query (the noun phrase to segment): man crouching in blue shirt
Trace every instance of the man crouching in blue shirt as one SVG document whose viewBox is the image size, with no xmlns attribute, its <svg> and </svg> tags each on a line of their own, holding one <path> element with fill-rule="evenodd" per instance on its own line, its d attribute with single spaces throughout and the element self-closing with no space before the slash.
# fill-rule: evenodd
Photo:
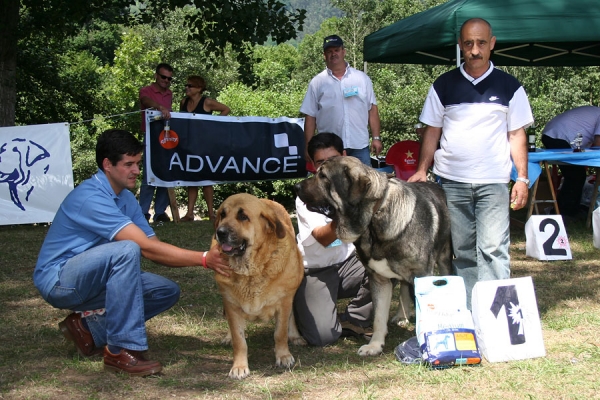
<svg viewBox="0 0 600 400">
<path fill-rule="evenodd" d="M 101 133 L 96 146 L 96 161 L 99 168 L 98 172 L 75 188 L 61 204 L 42 246 L 33 276 L 34 283 L 44 299 L 55 308 L 74 310 L 59 326 L 66 338 L 73 341 L 79 353 L 87 357 L 103 352 L 105 370 L 128 373 L 133 376 L 144 376 L 159 373 L 162 369 L 160 362 L 148 360 L 141 353 L 148 349 L 145 321 L 170 308 L 179 300 L 180 290 L 177 284 L 166 278 L 141 270 L 141 257 L 172 267 L 196 266 L 203 265 L 223 275 L 228 275 L 229 268 L 216 249 L 202 252 L 183 249 L 160 241 L 146 220 L 133 193 L 140 170 L 142 145 L 130 132 L 114 129 Z"/>
</svg>

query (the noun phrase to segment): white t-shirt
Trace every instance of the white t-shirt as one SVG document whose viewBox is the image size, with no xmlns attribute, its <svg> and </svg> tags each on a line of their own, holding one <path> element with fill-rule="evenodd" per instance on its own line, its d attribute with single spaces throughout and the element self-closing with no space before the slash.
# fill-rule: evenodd
<svg viewBox="0 0 600 400">
<path fill-rule="evenodd" d="M 443 128 L 439 148 L 434 154 L 434 173 L 444 178 L 465 183 L 509 183 L 512 166 L 508 136 L 509 131 L 530 126 L 533 122 L 533 117 L 527 97 L 523 88 L 515 78 L 497 69 L 491 63 L 490 68 L 485 74 L 475 80 L 464 71 L 463 66 L 444 74 L 437 79 L 429 90 L 420 118 L 422 122 L 430 126 Z"/>
<path fill-rule="evenodd" d="M 297 196 L 296 201 L 296 207 L 298 223 L 298 227 L 297 244 L 303 256 L 305 268 L 325 268 L 343 261 L 347 259 L 354 251 L 354 245 L 341 242 L 339 239 L 327 247 L 322 246 L 312 235 L 312 231 L 316 228 L 325 225 L 332 220 L 319 213 L 309 211 L 304 203 Z"/>
</svg>

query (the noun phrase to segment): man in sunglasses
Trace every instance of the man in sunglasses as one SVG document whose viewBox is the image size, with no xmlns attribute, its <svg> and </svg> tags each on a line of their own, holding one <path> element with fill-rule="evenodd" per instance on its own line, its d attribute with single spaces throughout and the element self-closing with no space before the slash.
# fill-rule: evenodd
<svg viewBox="0 0 600 400">
<path fill-rule="evenodd" d="M 139 92 L 140 108 L 142 111 L 149 108 L 161 111 L 162 115 L 164 119 L 169 119 L 172 106 L 172 92 L 169 88 L 173 77 L 173 69 L 169 64 L 161 63 L 156 67 L 155 76 L 155 82 L 145 87 L 141 88 Z M 153 196 L 155 197 L 153 222 L 170 222 L 170 218 L 165 213 L 167 207 L 169 203 L 168 190 L 164 187 L 156 187 L 148 185 L 145 167 L 143 170 L 142 183 L 140 190 L 139 201 L 143 213 L 147 220 L 151 218 L 149 211 Z M 146 127 L 145 116 L 142 112 L 141 131 L 145 138 Z"/>
</svg>

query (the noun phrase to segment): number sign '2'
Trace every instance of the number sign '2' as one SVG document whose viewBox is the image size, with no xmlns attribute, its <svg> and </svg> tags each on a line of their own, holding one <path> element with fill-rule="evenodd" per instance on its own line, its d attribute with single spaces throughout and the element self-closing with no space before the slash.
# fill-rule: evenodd
<svg viewBox="0 0 600 400">
<path fill-rule="evenodd" d="M 565 227 L 561 215 L 532 215 L 528 220 L 525 227 L 526 239 L 526 255 L 541 260 L 568 260 L 572 259 L 570 247 Z"/>
</svg>

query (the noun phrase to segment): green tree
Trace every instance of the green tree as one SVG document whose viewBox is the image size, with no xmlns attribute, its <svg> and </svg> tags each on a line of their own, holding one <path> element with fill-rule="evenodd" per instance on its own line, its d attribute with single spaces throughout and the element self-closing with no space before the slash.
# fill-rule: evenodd
<svg viewBox="0 0 600 400">
<path fill-rule="evenodd" d="M 406 0 L 332 0 L 332 4 L 343 12 L 341 18 L 331 18 L 324 21 L 319 31 L 312 35 L 306 35 L 298 48 L 301 56 L 300 68 L 294 73 L 298 81 L 308 81 L 325 67 L 323 58 L 322 41 L 325 36 L 337 34 L 343 38 L 346 51 L 346 60 L 354 67 L 360 70 L 365 68 L 362 57 L 364 37 L 372 32 L 398 20 L 443 2 L 439 0 L 424 1 Z M 428 89 L 438 73 L 448 69 L 444 67 L 438 67 L 414 65 L 368 64 L 366 72 L 372 79 L 379 107 L 384 148 L 386 149 L 399 140 L 416 138 L 414 127 Z"/>
<path fill-rule="evenodd" d="M 278 44 L 296 37 L 296 29 L 301 30 L 305 15 L 305 10 L 288 11 L 283 3 L 275 0 L 225 0 L 216 2 L 204 0 L 150 0 L 143 3 L 130 0 L 91 0 L 86 2 L 54 0 L 14 0 L 1 3 L 5 6 L 0 17 L 0 103 L 0 126 L 14 125 L 15 121 L 15 106 L 17 99 L 17 67 L 24 71 L 38 71 L 19 61 L 18 52 L 25 50 L 28 43 L 59 43 L 89 26 L 90 21 L 99 20 L 113 22 L 131 22 L 129 10 L 133 12 L 134 17 L 160 22 L 165 9 L 175 9 L 193 5 L 198 13 L 186 15 L 181 23 L 189 25 L 191 34 L 197 41 L 206 45 L 208 52 L 223 55 L 228 44 L 232 46 L 240 62 L 239 69 L 244 80 L 252 82 L 252 75 L 248 73 L 251 56 L 247 50 L 251 45 L 264 43 L 270 38 Z M 48 82 L 43 78 L 54 75 L 48 71 L 56 68 L 56 64 L 46 63 L 45 68 L 41 68 L 42 77 L 35 76 L 33 81 Z M 50 46 L 52 52 L 61 51 L 60 46 Z M 21 123 L 31 123 L 31 121 L 17 121 Z"/>
<path fill-rule="evenodd" d="M 414 14 L 420 12 L 447 1 L 445 0 L 331 0 L 332 5 L 342 10 L 343 16 L 337 22 L 337 32 L 344 40 L 345 46 L 349 54 L 347 58 L 353 66 L 357 66 L 362 65 L 363 61 L 362 55 L 364 38 L 369 34 L 383 27 Z"/>
<path fill-rule="evenodd" d="M 325 1 L 321 2 L 312 0 L 289 0 L 286 2 L 291 7 L 295 9 L 306 9 L 306 17 L 303 31 L 298 33 L 297 41 L 301 42 L 306 34 L 313 34 L 320 29 L 321 23 L 325 20 L 334 17 L 342 17 L 342 12 L 331 4 L 331 2 Z"/>
<path fill-rule="evenodd" d="M 237 77 L 235 55 L 228 53 L 222 57 L 209 54 L 201 43 L 188 40 L 190 27 L 182 23 L 186 15 L 195 13 L 194 7 L 186 7 L 163 12 L 163 20 L 158 27 L 155 23 L 144 23 L 129 27 L 121 27 L 120 45 L 113 51 L 114 57 L 111 61 L 97 68 L 97 72 L 100 77 L 100 85 L 95 95 L 96 102 L 103 104 L 96 108 L 96 112 L 92 117 L 96 120 L 82 125 L 75 131 L 75 135 L 82 135 L 85 131 L 94 140 L 78 139 L 72 141 L 74 153 L 90 156 L 93 152 L 96 134 L 110 127 L 118 127 L 137 133 L 141 138 L 140 125 L 142 116 L 139 110 L 139 89 L 153 82 L 155 66 L 161 62 L 169 62 L 175 69 L 173 85 L 174 99 L 173 109 L 178 111 L 178 103 L 185 93 L 184 86 L 186 77 L 193 74 L 205 76 L 209 84 L 207 95 L 216 97 L 220 89 L 229 83 L 234 82 Z M 97 167 L 83 156 L 74 158 L 75 182 L 85 179 Z M 205 62 L 213 57 L 210 74 Z"/>
<path fill-rule="evenodd" d="M 73 93 L 68 93 L 69 85 L 60 78 L 62 63 L 65 59 L 64 54 L 72 49 L 66 39 L 81 31 L 82 27 L 90 28 L 90 22 L 98 18 L 113 22 L 120 18 L 125 1 L 115 0 L 97 0 L 89 2 L 68 2 L 53 0 L 37 1 L 33 0 L 3 1 L 3 12 L 0 16 L 0 105 L 0 126 L 13 125 L 17 114 L 18 102 L 28 100 L 30 105 L 40 96 L 46 104 L 53 103 L 42 113 L 25 112 L 24 117 L 38 117 L 33 120 L 16 120 L 20 123 L 38 123 L 57 115 L 63 115 L 68 107 L 60 107 L 70 102 Z"/>
<path fill-rule="evenodd" d="M 298 68 L 300 61 L 300 55 L 297 48 L 289 44 L 281 44 L 276 46 L 256 46 L 254 52 L 254 58 L 253 69 L 254 75 L 258 78 L 257 87 L 262 88 L 272 88 L 290 86 L 290 80 L 294 79 L 294 71 Z"/>
<path fill-rule="evenodd" d="M 192 7 L 186 7 L 164 12 L 160 27 L 153 23 L 139 24 L 129 28 L 124 28 L 121 44 L 116 51 L 113 64 L 104 65 L 101 69 L 103 80 L 102 98 L 109 102 L 113 114 L 133 113 L 126 116 L 120 124 L 133 132 L 139 132 L 141 115 L 135 112 L 139 110 L 139 89 L 153 82 L 155 66 L 162 61 L 173 65 L 175 78 L 171 85 L 174 95 L 173 110 L 179 110 L 179 102 L 185 95 L 186 77 L 190 75 L 202 75 L 208 82 L 207 95 L 216 98 L 223 87 L 237 80 L 237 67 L 236 56 L 229 45 L 222 56 L 210 52 L 204 44 L 198 41 L 188 39 L 191 32 L 190 26 L 182 23 L 188 15 L 193 15 L 198 12 Z"/>
<path fill-rule="evenodd" d="M 252 47 L 257 44 L 263 44 L 270 40 L 278 44 L 283 43 L 296 37 L 298 31 L 302 31 L 306 13 L 303 9 L 290 10 L 285 4 L 277 0 L 231 0 L 223 1 L 201 0 L 155 0 L 145 9 L 161 11 L 166 3 L 171 7 L 192 7 L 196 8 L 196 13 L 186 15 L 183 22 L 190 27 L 191 38 L 203 44 L 209 53 L 214 53 L 219 56 L 223 56 L 229 44 L 237 56 L 239 77 L 244 83 L 255 84 L 252 72 Z M 147 16 L 155 13 L 146 11 L 144 15 Z"/>
</svg>

